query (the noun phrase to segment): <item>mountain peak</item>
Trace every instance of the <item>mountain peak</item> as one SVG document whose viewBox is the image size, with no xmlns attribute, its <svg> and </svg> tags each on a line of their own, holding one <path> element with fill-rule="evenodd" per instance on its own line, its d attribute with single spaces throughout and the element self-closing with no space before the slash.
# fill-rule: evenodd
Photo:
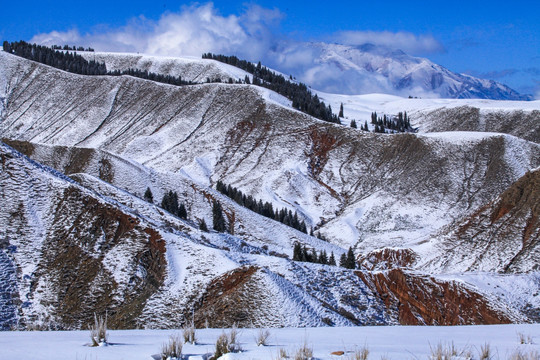
<svg viewBox="0 0 540 360">
<path fill-rule="evenodd" d="M 285 69 L 302 74 L 299 77 L 314 88 L 326 92 L 349 94 L 385 93 L 402 96 L 411 96 L 427 98 L 471 98 L 501 100 L 532 100 L 531 95 L 523 95 L 505 85 L 492 80 L 479 79 L 469 75 L 456 73 L 425 58 L 412 56 L 399 49 L 394 49 L 370 43 L 355 45 L 332 44 L 319 42 L 306 44 L 302 51 L 307 48 L 316 54 L 313 66 L 308 68 Z"/>
</svg>

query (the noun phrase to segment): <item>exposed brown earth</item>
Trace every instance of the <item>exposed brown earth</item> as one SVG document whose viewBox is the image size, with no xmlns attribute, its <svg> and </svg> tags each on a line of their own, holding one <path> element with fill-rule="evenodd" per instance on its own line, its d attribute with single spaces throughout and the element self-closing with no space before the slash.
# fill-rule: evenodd
<svg viewBox="0 0 540 360">
<path fill-rule="evenodd" d="M 445 282 L 436 280 L 430 276 L 407 273 L 400 269 L 394 269 L 384 272 L 355 272 L 373 291 L 379 294 L 389 311 L 396 311 L 400 325 L 456 325 L 479 324 L 503 324 L 513 322 L 510 318 L 501 311 L 492 308 L 483 296 L 455 282 Z"/>
<path fill-rule="evenodd" d="M 214 328 L 229 327 L 236 325 L 241 327 L 250 325 L 257 322 L 257 307 L 261 305 L 257 298 L 257 294 L 252 291 L 251 285 L 253 275 L 258 271 L 258 267 L 248 266 L 239 268 L 227 273 L 220 277 L 213 280 L 207 287 L 195 311 L 195 316 L 194 320 L 197 327 L 201 327 L 207 325 Z"/>
<path fill-rule="evenodd" d="M 163 281 L 166 267 L 164 242 L 158 232 L 153 229 L 140 224 L 138 220 L 111 206 L 105 205 L 73 188 L 67 188 L 56 207 L 52 229 L 47 233 L 43 248 L 42 259 L 35 274 L 35 284 L 32 291 L 39 291 L 41 277 L 56 291 L 55 299 L 46 305 L 53 306 L 64 328 L 83 328 L 92 323 L 94 312 L 98 314 L 108 313 L 109 326 L 113 328 L 133 328 L 137 326 L 136 319 L 141 312 L 148 297 L 160 287 Z M 130 277 L 129 284 L 119 284 L 116 280 L 111 268 L 121 272 Z M 106 260 L 111 252 L 128 258 Z M 144 269 L 144 277 L 140 273 L 140 268 Z M 111 260 L 120 264 L 109 264 Z"/>
<path fill-rule="evenodd" d="M 477 269 L 513 273 L 520 273 L 540 270 L 540 246 L 540 169 L 527 173 L 510 187 L 499 197 L 494 201 L 478 209 L 471 215 L 460 221 L 456 227 L 452 227 L 444 236 L 443 246 L 448 248 L 449 255 L 447 261 L 448 265 L 461 258 L 460 252 L 466 253 L 470 260 L 464 262 L 469 270 Z"/>
<path fill-rule="evenodd" d="M 360 268 L 368 270 L 386 270 L 396 268 L 412 268 L 416 262 L 418 257 L 416 253 L 410 249 L 401 249 L 386 248 L 379 250 L 375 250 L 367 254 L 360 257 L 357 261 L 360 267 Z"/>
<path fill-rule="evenodd" d="M 510 134 L 533 142 L 540 143 L 540 110 L 526 111 L 517 110 L 511 111 L 495 111 L 483 113 L 478 108 L 470 106 L 461 106 L 453 108 L 443 108 L 432 111 L 424 115 L 426 119 L 422 121 L 422 132 L 464 131 L 496 132 Z"/>
</svg>

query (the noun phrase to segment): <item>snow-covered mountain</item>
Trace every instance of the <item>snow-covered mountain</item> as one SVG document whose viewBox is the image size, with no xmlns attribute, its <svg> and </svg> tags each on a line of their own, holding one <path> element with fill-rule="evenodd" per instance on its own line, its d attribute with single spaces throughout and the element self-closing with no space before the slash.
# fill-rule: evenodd
<svg viewBox="0 0 540 360">
<path fill-rule="evenodd" d="M 536 134 L 540 122 L 538 102 L 397 99 L 350 97 L 344 102 L 346 116 L 407 110 L 419 134 L 375 134 L 315 119 L 291 108 L 288 100 L 270 91 L 246 84 L 206 84 L 178 87 L 130 77 L 84 76 L 71 74 L 0 52 L 0 137 L 17 151 L 2 144 L 0 192 L 4 206 L 0 216 L 1 262 L 7 276 L 0 282 L 0 310 L 4 327 L 39 327 L 80 328 L 92 320 L 92 309 L 109 310 L 112 323 L 119 327 L 179 327 L 192 315 L 201 326 L 207 319 L 215 326 L 240 325 L 277 326 L 376 324 L 456 324 L 534 321 L 539 307 L 537 261 L 538 243 L 532 240 L 525 249 L 500 241 L 487 241 L 482 250 L 506 255 L 483 276 L 460 264 L 475 262 L 478 251 L 447 251 L 446 247 L 458 225 L 525 180 L 518 180 L 540 166 L 540 148 Z M 196 74 L 243 77 L 237 69 L 209 60 L 147 58 L 130 55 L 97 54 L 120 68 L 126 62 L 158 71 L 174 71 L 187 80 Z M 249 211 L 214 190 L 218 179 L 258 199 L 295 211 L 324 241 Z M 352 246 L 363 269 L 358 271 L 291 260 L 294 242 L 339 256 Z M 139 198 L 149 186 L 157 204 L 167 190 L 175 190 L 188 209 L 188 220 L 182 220 Z M 222 202 L 230 233 L 199 231 L 200 221 L 212 224 L 212 200 Z M 526 221 L 528 201 L 518 202 L 519 221 Z M 509 296 L 518 285 L 521 293 L 511 303 L 500 299 L 501 292 Z M 462 107 L 480 115 L 460 124 Z M 514 226 L 537 235 L 538 221 L 527 227 Z M 521 138 L 522 119 L 534 130 Z M 478 231 L 487 226 L 484 220 L 474 222 Z M 326 95 L 331 102 L 345 97 Z M 453 313 L 440 313 L 443 308 L 454 308 Z M 459 238 L 456 244 L 475 240 Z"/>
<path fill-rule="evenodd" d="M 283 72 L 294 74 L 300 80 L 308 84 L 315 89 L 330 93 L 351 94 L 381 93 L 392 94 L 406 97 L 439 98 L 519 100 L 531 100 L 531 96 L 520 94 L 507 86 L 495 81 L 476 78 L 468 75 L 455 73 L 426 59 L 408 55 L 401 51 L 371 44 L 356 46 L 322 43 L 301 43 L 284 50 L 285 55 L 273 65 Z M 314 60 L 308 64 L 303 63 L 297 67 L 294 61 L 290 60 L 301 56 L 307 52 L 311 54 L 309 58 Z"/>
</svg>

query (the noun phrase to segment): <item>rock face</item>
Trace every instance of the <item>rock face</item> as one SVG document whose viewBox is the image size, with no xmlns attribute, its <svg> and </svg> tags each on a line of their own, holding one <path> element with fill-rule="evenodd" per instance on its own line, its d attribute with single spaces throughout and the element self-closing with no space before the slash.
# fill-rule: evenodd
<svg viewBox="0 0 540 360">
<path fill-rule="evenodd" d="M 410 249 L 400 249 L 384 248 L 379 250 L 375 250 L 361 256 L 357 261 L 360 268 L 371 270 L 387 270 L 397 268 L 412 268 L 418 260 L 418 255 Z"/>
<path fill-rule="evenodd" d="M 421 124 L 423 132 L 473 131 L 476 132 L 493 132 L 510 134 L 535 143 L 540 143 L 540 110 L 526 111 L 514 110 L 482 111 L 478 108 L 473 106 L 460 106 L 453 108 L 443 108 L 426 112 L 420 115 L 422 118 Z"/>
<path fill-rule="evenodd" d="M 2 265 L 6 268 L 6 278 L 3 274 L 2 299 L 11 296 L 11 302 L 2 302 L 9 315 L 1 318 L 3 326 L 13 325 L 13 308 L 17 309 L 18 326 L 37 326 L 41 328 L 84 328 L 93 321 L 93 314 L 108 311 L 110 324 L 114 327 L 133 327 L 146 301 L 162 284 L 166 268 L 165 245 L 159 233 L 132 215 L 107 202 L 58 174 L 47 172 L 2 145 L 0 156 L 1 172 L 1 193 L 4 207 L 0 217 L 3 243 L 2 250 Z M 15 277 L 17 286 L 11 282 Z"/>
<path fill-rule="evenodd" d="M 446 252 L 450 255 L 444 259 L 433 259 L 429 267 L 443 271 L 450 268 L 462 271 L 492 271 L 512 273 L 534 272 L 539 270 L 540 248 L 539 244 L 540 232 L 540 168 L 527 173 L 504 192 L 494 201 L 480 208 L 471 215 L 466 217 L 455 225 L 449 227 L 439 238 L 441 250 Z"/>
<path fill-rule="evenodd" d="M 500 324 L 509 323 L 520 319 L 512 318 L 505 310 L 494 308 L 482 295 L 455 282 L 443 281 L 438 281 L 428 276 L 405 272 L 400 269 L 394 269 L 387 272 L 370 273 L 362 272 L 357 272 L 358 276 L 375 291 L 377 292 L 388 308 L 397 313 L 399 323 L 403 325 L 459 325 L 482 324 Z"/>
</svg>

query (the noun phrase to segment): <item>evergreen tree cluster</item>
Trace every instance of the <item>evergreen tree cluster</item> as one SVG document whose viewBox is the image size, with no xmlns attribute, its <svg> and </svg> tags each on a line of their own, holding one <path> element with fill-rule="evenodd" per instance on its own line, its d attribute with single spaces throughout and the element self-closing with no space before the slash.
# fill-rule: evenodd
<svg viewBox="0 0 540 360">
<path fill-rule="evenodd" d="M 34 44 L 30 44 L 23 41 L 10 43 L 4 40 L 3 46 L 5 51 L 24 58 L 45 64 L 66 71 L 82 75 L 105 75 L 116 76 L 127 75 L 139 78 L 172 85 L 192 85 L 192 81 L 184 81 L 179 75 L 178 77 L 150 72 L 146 70 L 134 69 L 107 71 L 105 63 L 98 63 L 92 60 L 88 61 L 83 57 L 75 53 L 70 53 L 69 50 L 86 51 L 94 51 L 91 48 L 85 49 L 81 47 L 71 47 L 67 45 L 63 47 L 55 45 L 51 48 Z"/>
<path fill-rule="evenodd" d="M 127 75 L 139 78 L 153 81 L 166 84 L 179 86 L 186 85 L 193 85 L 194 83 L 190 81 L 185 81 L 179 76 L 177 77 L 169 75 L 165 75 L 151 72 L 144 70 L 130 68 L 126 70 L 119 70 L 109 71 L 106 75 L 116 76 Z"/>
<path fill-rule="evenodd" d="M 293 260 L 298 261 L 316 263 L 331 265 L 336 265 L 336 262 L 333 251 L 328 258 L 328 256 L 325 250 L 320 251 L 319 253 L 314 249 L 308 251 L 305 245 L 303 246 L 299 243 L 295 243 L 293 250 Z M 349 269 L 356 269 L 356 262 L 353 250 L 350 246 L 346 254 L 344 253 L 340 256 L 339 266 Z"/>
<path fill-rule="evenodd" d="M 179 217 L 183 219 L 187 219 L 187 211 L 184 204 L 178 202 L 178 194 L 170 190 L 164 194 L 161 204 L 161 207 L 168 212 Z"/>
<path fill-rule="evenodd" d="M 99 63 L 93 60 L 89 61 L 74 52 L 56 50 L 48 47 L 35 44 L 30 44 L 23 41 L 13 42 L 3 41 L 3 47 L 4 51 L 24 58 L 45 64 L 61 70 L 83 75 L 107 75 L 107 70 L 104 63 Z"/>
<path fill-rule="evenodd" d="M 371 124 L 375 125 L 374 132 L 379 133 L 389 133 L 412 132 L 416 131 L 411 127 L 410 120 L 406 112 L 399 112 L 397 116 L 387 116 L 385 113 L 382 117 L 378 116 L 376 112 L 371 113 Z"/>
<path fill-rule="evenodd" d="M 247 196 L 236 188 L 229 185 L 225 185 L 222 181 L 218 181 L 215 188 L 221 193 L 232 199 L 240 205 L 268 218 L 278 221 L 284 224 L 307 234 L 307 228 L 304 221 L 300 221 L 296 212 L 293 215 L 292 211 L 284 208 L 280 210 L 274 210 L 273 205 L 269 202 L 262 202 L 262 200 L 257 200 L 250 195 Z"/>
<path fill-rule="evenodd" d="M 253 75 L 253 84 L 270 89 L 284 96 L 292 101 L 292 106 L 301 111 L 319 119 L 330 122 L 340 124 L 339 117 L 333 113 L 330 105 L 326 106 L 324 102 L 319 100 L 317 94 L 313 95 L 306 85 L 302 83 L 291 82 L 292 78 L 286 79 L 283 75 L 278 74 L 261 65 L 260 61 L 257 65 L 245 60 L 241 60 L 234 56 L 229 56 L 206 53 L 202 55 L 202 59 L 213 59 L 239 68 Z M 249 79 L 246 75 L 245 83 L 250 83 Z"/>
<path fill-rule="evenodd" d="M 299 243 L 295 243 L 293 251 L 293 260 L 297 261 L 317 263 L 336 266 L 336 262 L 333 251 L 329 257 L 325 250 L 320 251 L 319 253 L 314 249 L 308 251 L 305 245 L 303 246 Z"/>
<path fill-rule="evenodd" d="M 54 50 L 62 50 L 81 51 L 94 52 L 94 49 L 90 47 L 89 47 L 85 49 L 84 47 L 80 46 L 76 47 L 76 46 L 63 45 L 65 46 L 56 45 L 52 45 L 51 48 Z"/>
</svg>

